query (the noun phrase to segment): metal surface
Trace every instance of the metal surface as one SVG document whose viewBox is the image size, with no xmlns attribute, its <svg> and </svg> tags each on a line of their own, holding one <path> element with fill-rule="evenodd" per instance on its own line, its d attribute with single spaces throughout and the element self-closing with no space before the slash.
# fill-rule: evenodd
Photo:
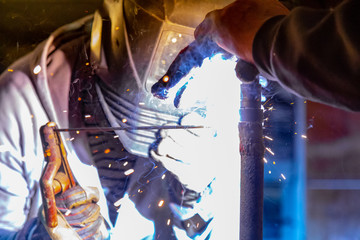
<svg viewBox="0 0 360 240">
<path fill-rule="evenodd" d="M 241 99 L 240 116 L 239 131 L 240 143 L 241 165 L 240 222 L 240 240 L 259 240 L 263 239 L 263 200 L 264 178 L 264 164 L 263 159 L 264 155 L 263 132 L 262 126 L 263 116 L 263 112 L 261 108 L 261 87 L 258 81 L 257 76 L 253 66 L 246 63 L 245 64 L 239 63 L 236 69 L 238 76 L 243 83 L 241 86 Z M 241 73 L 253 73 L 245 75 Z"/>
</svg>

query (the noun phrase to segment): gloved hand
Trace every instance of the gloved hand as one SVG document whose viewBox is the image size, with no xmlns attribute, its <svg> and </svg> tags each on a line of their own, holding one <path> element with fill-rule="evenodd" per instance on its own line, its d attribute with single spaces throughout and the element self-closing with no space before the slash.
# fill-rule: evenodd
<svg viewBox="0 0 360 240">
<path fill-rule="evenodd" d="M 82 239 L 102 239 L 106 238 L 107 234 L 106 228 L 104 224 L 104 220 L 100 213 L 100 207 L 96 204 L 99 199 L 99 193 L 97 188 L 91 187 L 82 187 L 78 185 L 67 190 L 62 194 L 56 198 L 56 203 L 58 210 L 62 213 L 66 220 L 69 224 L 78 234 Z"/>
<path fill-rule="evenodd" d="M 275 16 L 288 14 L 289 10 L 277 0 L 238 0 L 222 9 L 213 11 L 207 14 L 203 22 L 195 29 L 195 38 L 199 40 L 205 37 L 209 37 L 225 50 L 248 62 L 253 63 L 252 48 L 253 42 L 256 34 L 265 21 Z"/>
<path fill-rule="evenodd" d="M 217 156 L 216 132 L 210 128 L 202 128 L 200 129 L 167 129 L 160 132 L 162 138 L 156 149 L 150 151 L 152 158 L 160 162 L 170 171 L 177 176 L 180 182 L 188 189 L 198 192 L 202 192 L 215 177 L 218 166 L 217 163 L 219 160 Z M 200 115 L 195 112 L 184 117 L 181 122 L 182 125 L 203 125 L 205 121 Z"/>
<path fill-rule="evenodd" d="M 56 197 L 56 204 L 58 209 L 62 214 L 65 220 L 66 221 L 62 221 L 63 218 L 58 215 L 58 226 L 55 228 L 48 228 L 46 227 L 45 218 L 43 215 L 44 211 L 40 211 L 40 218 L 43 225 L 34 227 L 31 239 L 48 239 L 48 235 L 53 239 L 80 239 L 95 240 L 107 238 L 109 234 L 106 228 L 104 220 L 100 213 L 100 207 L 96 204 L 99 199 L 99 193 L 97 188 L 91 187 L 82 187 L 78 185 L 67 190 L 63 193 Z M 48 230 L 49 234 L 46 234 L 45 227 Z"/>
</svg>

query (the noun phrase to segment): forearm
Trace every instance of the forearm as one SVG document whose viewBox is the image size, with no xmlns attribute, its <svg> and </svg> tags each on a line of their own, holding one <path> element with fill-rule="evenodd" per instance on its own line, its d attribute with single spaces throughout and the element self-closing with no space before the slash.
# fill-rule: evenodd
<svg viewBox="0 0 360 240">
<path fill-rule="evenodd" d="M 358 44 L 360 40 L 359 34 L 360 29 L 356 23 L 360 21 L 359 9 L 360 5 L 357 0 L 344 2 L 333 10 L 314 10 L 306 8 L 296 8 L 287 17 L 283 16 L 274 17 L 265 23 L 256 35 L 253 47 L 253 52 L 255 63 L 266 77 L 277 80 L 284 86 L 293 92 L 309 99 L 340 107 L 358 111 L 360 107 L 360 96 L 358 92 L 360 85 L 360 69 L 359 65 L 360 59 L 360 49 Z"/>
</svg>

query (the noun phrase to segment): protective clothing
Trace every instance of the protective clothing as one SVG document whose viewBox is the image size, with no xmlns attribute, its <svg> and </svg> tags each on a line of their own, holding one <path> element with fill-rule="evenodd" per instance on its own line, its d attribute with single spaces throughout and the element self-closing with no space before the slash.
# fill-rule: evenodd
<svg viewBox="0 0 360 240">
<path fill-rule="evenodd" d="M 347 0 L 331 9 L 317 10 L 301 7 L 295 8 L 287 17 L 275 17 L 267 21 L 258 32 L 255 38 L 253 48 L 253 54 L 255 62 L 264 75 L 270 79 L 277 79 L 287 89 L 296 94 L 311 100 L 354 111 L 360 111 L 360 96 L 359 91 L 360 67 L 359 26 L 355 23 L 360 21 L 359 11 L 360 7 L 359 2 L 355 0 Z"/>
<path fill-rule="evenodd" d="M 359 22 L 359 2 L 355 0 L 347 0 L 333 8 L 325 9 L 314 9 L 303 7 L 296 7 L 290 13 L 277 1 L 267 0 L 267 2 L 254 0 L 239 0 L 222 9 L 209 13 L 206 18 L 198 27 L 195 32 L 196 39 L 208 34 L 224 49 L 257 66 L 263 76 L 271 80 L 276 80 L 288 90 L 307 99 L 354 111 L 360 111 L 360 96 L 358 92 L 360 75 L 359 64 L 360 60 L 359 35 L 359 26 L 353 23 Z"/>
<path fill-rule="evenodd" d="M 130 70 L 117 61 L 125 56 L 129 57 L 128 48 L 122 44 L 117 47 L 127 50 L 112 57 L 106 54 L 113 53 L 100 46 L 100 53 L 107 58 L 100 58 L 97 66 L 96 57 L 96 34 L 100 32 L 99 39 L 106 41 L 107 37 L 102 30 L 97 32 L 98 16 L 102 15 L 95 14 L 93 26 L 91 16 L 60 28 L 55 32 L 33 52 L 18 61 L 2 74 L 0 80 L 0 172 L 0 229 L 10 240 L 18 230 L 17 238 L 31 239 L 32 228 L 27 231 L 20 231 L 25 223 L 36 222 L 37 213 L 41 203 L 38 183 L 44 161 L 39 132 L 40 127 L 50 121 L 56 122 L 59 128 L 78 127 L 113 127 L 126 123 L 134 127 L 144 122 L 150 125 L 159 125 L 178 122 L 183 113 L 173 112 L 164 104 L 157 104 L 156 108 L 148 109 L 152 102 L 146 102 L 147 98 L 143 98 L 145 86 L 141 89 L 136 85 L 134 89 L 129 85 L 138 83 Z M 109 226 L 114 226 L 113 239 L 143 239 L 148 238 L 167 239 L 204 239 L 209 236 L 214 224 L 215 218 L 205 216 L 209 212 L 199 213 L 205 207 L 197 205 L 209 197 L 214 183 L 210 183 L 201 193 L 185 188 L 174 174 L 168 171 L 162 164 L 148 157 L 145 149 L 151 147 L 152 140 L 155 140 L 155 133 L 131 134 L 124 137 L 124 133 L 105 133 L 100 131 L 95 133 L 75 132 L 61 134 L 67 151 L 70 166 L 79 185 L 84 186 L 93 186 L 101 189 L 99 203 L 101 214 Z M 108 6 L 122 9 L 122 1 L 105 1 Z M 111 17 L 111 32 L 117 32 L 117 25 Z M 120 85 L 112 85 L 113 76 L 119 77 Z M 143 57 L 138 57 L 136 65 L 138 69 L 144 69 L 139 62 Z M 146 7 L 138 4 L 135 11 L 141 12 Z M 112 63 L 116 63 L 122 71 L 115 71 Z M 140 135 L 145 141 L 139 141 L 135 137 Z M 103 27 L 110 23 L 104 18 Z M 126 6 L 136 2 L 125 1 Z M 143 52 L 136 47 L 137 54 Z"/>
</svg>

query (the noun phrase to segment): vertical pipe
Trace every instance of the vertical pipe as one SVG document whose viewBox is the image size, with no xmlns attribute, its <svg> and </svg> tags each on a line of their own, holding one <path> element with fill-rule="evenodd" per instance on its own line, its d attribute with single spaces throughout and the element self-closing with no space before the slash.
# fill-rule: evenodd
<svg viewBox="0 0 360 240">
<path fill-rule="evenodd" d="M 239 61 L 236 68 L 237 77 L 242 81 L 241 88 L 241 97 L 240 116 L 239 131 L 240 143 L 241 165 L 240 222 L 240 240 L 263 240 L 263 198 L 264 176 L 264 166 L 263 159 L 264 155 L 263 132 L 262 126 L 263 118 L 263 112 L 261 108 L 261 87 L 257 79 L 258 74 L 254 66 L 244 62 Z"/>
</svg>

